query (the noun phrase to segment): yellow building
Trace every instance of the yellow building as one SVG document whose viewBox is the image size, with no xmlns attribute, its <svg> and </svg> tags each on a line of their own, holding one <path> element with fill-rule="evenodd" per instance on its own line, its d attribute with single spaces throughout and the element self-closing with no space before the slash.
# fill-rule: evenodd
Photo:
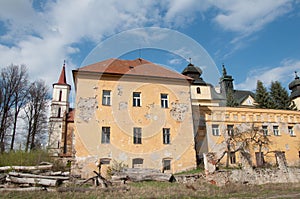
<svg viewBox="0 0 300 199">
<path fill-rule="evenodd" d="M 263 131 L 271 143 L 261 151 L 265 154 L 265 161 L 272 164 L 275 164 L 274 151 L 280 151 L 285 152 L 286 158 L 289 165 L 299 165 L 300 161 L 300 112 L 289 110 L 259 109 L 255 108 L 254 94 L 252 92 L 243 90 L 235 90 L 233 87 L 233 80 L 232 76 L 228 75 L 224 66 L 222 75 L 220 79 L 220 88 L 216 88 L 204 81 L 201 77 L 202 71 L 197 67 L 190 63 L 182 73 L 194 79 L 191 85 L 191 94 L 193 109 L 194 128 L 196 133 L 195 138 L 196 153 L 199 161 L 203 159 L 203 153 L 213 152 L 218 153 L 224 152 L 224 140 L 228 131 L 232 131 L 238 127 L 246 131 L 253 127 L 257 128 L 259 131 Z M 296 73 L 295 80 L 290 83 L 289 87 L 292 91 L 291 97 L 299 110 L 300 90 L 300 83 L 299 78 Z M 236 102 L 236 107 L 226 107 L 227 96 L 230 91 Z M 250 151 L 252 158 L 253 165 L 256 165 L 256 155 L 259 150 L 259 146 L 253 146 Z M 234 152 L 229 159 L 234 165 L 238 164 L 238 158 Z M 222 160 L 223 164 L 226 159 L 226 155 Z"/>
<path fill-rule="evenodd" d="M 74 127 L 74 131 L 67 129 L 67 137 L 72 138 L 72 146 L 62 153 L 72 155 L 73 149 L 75 161 L 73 171 L 80 173 L 82 177 L 88 177 L 93 174 L 93 170 L 97 170 L 97 165 L 100 161 L 102 166 L 111 165 L 115 161 L 131 168 L 152 168 L 173 173 L 191 169 L 196 167 L 196 158 L 194 144 L 193 122 L 190 95 L 190 84 L 191 78 L 165 68 L 142 59 L 130 60 L 109 59 L 104 61 L 83 67 L 73 71 L 76 94 L 74 122 L 66 123 L 70 127 Z M 62 145 L 70 145 L 65 143 L 61 138 Z"/>
</svg>

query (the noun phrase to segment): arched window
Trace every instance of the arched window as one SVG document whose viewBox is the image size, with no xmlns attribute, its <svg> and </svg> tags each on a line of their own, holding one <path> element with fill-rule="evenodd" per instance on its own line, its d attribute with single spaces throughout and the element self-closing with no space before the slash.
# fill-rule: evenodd
<svg viewBox="0 0 300 199">
<path fill-rule="evenodd" d="M 197 94 L 200 94 L 201 92 L 201 91 L 200 87 L 197 87 L 196 90 L 197 90 Z"/>
</svg>

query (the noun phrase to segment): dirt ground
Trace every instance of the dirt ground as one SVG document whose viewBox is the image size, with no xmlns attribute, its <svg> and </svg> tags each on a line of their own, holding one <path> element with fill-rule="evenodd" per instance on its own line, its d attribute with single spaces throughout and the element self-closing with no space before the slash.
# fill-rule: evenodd
<svg viewBox="0 0 300 199">
<path fill-rule="evenodd" d="M 96 198 L 265 198 L 263 199 L 270 198 L 274 199 L 279 198 L 300 198 L 300 183 L 295 183 L 255 185 L 248 185 L 230 184 L 220 187 L 209 183 L 202 179 L 198 179 L 196 182 L 190 183 L 179 183 L 157 182 L 130 183 L 122 186 L 117 186 L 107 189 L 83 187 L 71 189 L 66 192 L 59 192 L 56 190 L 23 192 L 0 192 L 0 198 L 37 198 L 41 199 L 52 198 Z"/>
</svg>

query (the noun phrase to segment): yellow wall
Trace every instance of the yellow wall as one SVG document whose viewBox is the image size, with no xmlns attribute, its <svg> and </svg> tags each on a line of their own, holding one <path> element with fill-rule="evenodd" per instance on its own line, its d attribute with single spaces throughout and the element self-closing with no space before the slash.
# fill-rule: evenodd
<svg viewBox="0 0 300 199">
<path fill-rule="evenodd" d="M 276 150 L 285 151 L 286 158 L 289 165 L 299 165 L 300 137 L 300 111 L 273 110 L 269 109 L 241 108 L 223 107 L 202 107 L 200 110 L 202 117 L 205 121 L 205 130 L 207 133 L 205 137 L 201 136 L 201 140 L 207 144 L 208 148 L 202 147 L 202 151 L 197 151 L 200 153 L 218 150 L 219 144 L 224 140 L 223 133 L 226 132 L 227 125 L 231 125 L 252 124 L 260 128 L 264 125 L 268 126 L 268 130 L 269 134 L 268 137 L 271 141 L 271 145 L 266 148 L 262 148 L 264 153 L 271 152 Z M 221 136 L 212 136 L 212 124 L 218 124 Z M 274 164 L 275 162 L 274 153 L 268 153 L 265 159 L 270 163 Z M 273 133 L 273 126 L 278 124 L 280 136 L 275 136 Z M 259 151 L 257 146 L 251 151 L 252 155 L 252 161 L 255 163 L 254 153 Z M 295 136 L 291 136 L 288 131 L 288 126 L 292 126 L 294 131 Z"/>
<path fill-rule="evenodd" d="M 171 172 L 175 173 L 181 171 L 196 167 L 194 144 L 193 123 L 189 87 L 189 83 L 184 80 L 178 80 L 143 77 L 130 77 L 124 76 L 121 78 L 113 76 L 92 76 L 79 73 L 76 80 L 76 90 L 77 88 L 75 123 L 76 128 L 75 133 L 75 140 L 76 161 L 78 165 L 84 172 L 82 177 L 87 177 L 93 175 L 92 171 L 97 169 L 95 163 L 101 158 L 107 158 L 113 161 L 122 162 L 132 168 L 133 158 L 144 158 L 143 168 L 151 168 L 162 169 L 162 161 L 165 157 L 171 159 Z M 138 127 L 142 128 L 142 144 L 133 144 L 133 127 Z M 102 127 L 110 127 L 110 144 L 101 144 L 101 135 Z M 102 90 L 111 90 L 111 97 L 112 105 L 108 106 L 102 105 Z M 141 92 L 141 107 L 133 107 L 132 102 L 132 92 Z M 170 128 L 171 140 L 171 144 L 163 144 L 162 128 Z M 164 93 L 168 94 L 169 100 L 169 108 L 161 108 L 160 93 Z M 176 112 L 172 112 L 172 103 L 176 103 L 185 107 L 182 113 Z M 182 116 L 182 122 L 178 115 Z M 83 103 L 85 108 L 81 108 Z M 90 116 L 87 112 L 91 112 Z"/>
</svg>

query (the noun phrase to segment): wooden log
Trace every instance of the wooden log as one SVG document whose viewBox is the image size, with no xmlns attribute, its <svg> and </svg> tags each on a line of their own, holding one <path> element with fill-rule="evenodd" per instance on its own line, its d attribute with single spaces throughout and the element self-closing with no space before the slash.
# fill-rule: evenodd
<svg viewBox="0 0 300 199">
<path fill-rule="evenodd" d="M 9 176 L 20 177 L 36 178 L 50 179 L 59 180 L 69 180 L 69 177 L 61 176 L 53 176 L 39 175 L 24 173 L 13 172 L 9 172 Z"/>
<path fill-rule="evenodd" d="M 27 191 L 25 192 L 30 191 L 46 191 L 44 190 L 50 191 L 44 187 L 27 187 L 25 188 L 2 188 L 1 187 L 0 192 L 13 191 Z"/>
<path fill-rule="evenodd" d="M 174 177 L 173 174 L 167 173 L 162 173 L 158 170 L 152 169 L 126 169 L 120 173 L 116 174 L 113 177 L 112 175 L 112 179 L 117 180 L 123 179 L 126 175 L 126 179 L 127 179 L 130 181 L 136 182 L 145 181 L 156 181 L 169 182 L 173 181 Z"/>
<path fill-rule="evenodd" d="M 52 169 L 53 165 L 40 165 L 38 166 L 6 166 L 0 167 L 0 171 L 16 170 L 21 171 L 25 171 L 40 170 L 48 170 Z"/>
<path fill-rule="evenodd" d="M 22 178 L 12 176 L 8 176 L 7 179 L 7 181 L 9 181 L 13 183 L 22 184 L 29 184 L 36 185 L 49 186 L 53 186 L 53 187 L 58 185 L 58 180 L 52 179 L 35 178 L 20 177 Z"/>
</svg>

